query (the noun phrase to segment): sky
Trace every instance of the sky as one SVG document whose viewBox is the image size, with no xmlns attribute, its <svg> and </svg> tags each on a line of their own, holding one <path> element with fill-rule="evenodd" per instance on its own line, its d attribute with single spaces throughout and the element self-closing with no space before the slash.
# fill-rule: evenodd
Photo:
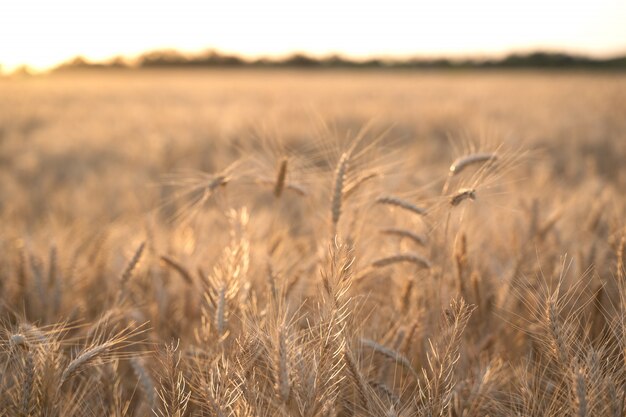
<svg viewBox="0 0 626 417">
<path fill-rule="evenodd" d="M 626 53 L 626 0 L 361 0 L 292 0 L 288 1 L 256 0 L 167 0 L 0 0 L 0 64 L 5 72 L 25 63 L 34 69 L 42 70 L 79 55 L 91 60 L 103 60 L 118 55 L 132 57 L 149 50 L 172 48 L 187 52 L 197 52 L 211 48 L 248 57 L 285 55 L 296 51 L 317 55 L 339 53 L 355 58 L 374 56 L 468 57 L 473 56 L 498 56 L 511 51 L 555 50 L 601 56 Z"/>
</svg>

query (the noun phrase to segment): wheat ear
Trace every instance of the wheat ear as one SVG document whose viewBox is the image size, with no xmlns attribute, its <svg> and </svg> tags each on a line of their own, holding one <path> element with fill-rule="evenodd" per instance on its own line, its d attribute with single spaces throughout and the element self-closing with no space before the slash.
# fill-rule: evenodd
<svg viewBox="0 0 626 417">
<path fill-rule="evenodd" d="M 187 269 L 178 262 L 171 258 L 164 255 L 159 258 L 165 265 L 171 268 L 177 272 L 180 276 L 187 284 L 192 285 L 193 283 L 193 279 L 191 275 Z"/>
<path fill-rule="evenodd" d="M 454 176 L 459 174 L 466 168 L 472 165 L 487 162 L 493 161 L 497 160 L 497 155 L 494 153 L 476 153 L 457 158 L 452 164 L 449 168 L 449 176 Z"/>
<path fill-rule="evenodd" d="M 345 151 L 341 156 L 339 160 L 335 171 L 335 175 L 331 207 L 333 234 L 336 234 L 337 227 L 341 214 L 342 207 L 343 191 L 346 173 L 347 172 L 350 155 L 348 151 Z"/>
<path fill-rule="evenodd" d="M 285 187 L 286 178 L 288 165 L 288 158 L 283 158 L 280 164 L 277 175 L 274 188 L 274 194 L 278 199 L 281 195 Z"/>
<path fill-rule="evenodd" d="M 139 246 L 122 274 L 120 278 L 120 283 L 123 288 L 132 275 L 142 256 L 145 246 L 145 242 L 142 242 Z"/>
<path fill-rule="evenodd" d="M 394 228 L 380 229 L 380 233 L 387 235 L 397 236 L 401 238 L 407 238 L 417 244 L 424 247 L 427 243 L 426 237 L 407 229 Z"/>
<path fill-rule="evenodd" d="M 376 204 L 388 205 L 398 207 L 403 209 L 417 214 L 423 216 L 427 213 L 426 209 L 418 206 L 405 200 L 392 196 L 382 196 L 376 199 Z"/>
<path fill-rule="evenodd" d="M 453 206 L 457 206 L 463 201 L 468 199 L 475 200 L 476 198 L 476 190 L 472 188 L 460 188 L 450 199 L 450 204 Z"/>
<path fill-rule="evenodd" d="M 402 253 L 378 259 L 372 262 L 371 266 L 375 268 L 380 268 L 399 263 L 412 263 L 422 268 L 428 269 L 432 266 L 429 261 L 423 257 L 417 254 L 413 253 Z"/>
</svg>

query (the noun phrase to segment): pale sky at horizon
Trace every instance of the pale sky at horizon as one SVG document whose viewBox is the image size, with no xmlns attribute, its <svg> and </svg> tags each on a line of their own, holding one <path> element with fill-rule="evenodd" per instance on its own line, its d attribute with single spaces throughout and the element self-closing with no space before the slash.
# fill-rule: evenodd
<svg viewBox="0 0 626 417">
<path fill-rule="evenodd" d="M 246 1 L 242 0 L 172 1 L 120 0 L 0 0 L 0 65 L 7 71 L 25 63 L 36 69 L 44 69 L 79 55 L 94 60 L 102 60 L 117 55 L 132 57 L 149 50 L 171 48 L 192 53 L 210 48 L 250 56 L 278 56 L 298 51 L 318 55 L 337 53 L 358 58 L 370 56 L 493 56 L 513 51 L 556 50 L 602 56 L 626 52 L 626 0 L 498 0 L 422 0 L 412 1 L 384 0 L 368 1 L 338 0 Z"/>
</svg>

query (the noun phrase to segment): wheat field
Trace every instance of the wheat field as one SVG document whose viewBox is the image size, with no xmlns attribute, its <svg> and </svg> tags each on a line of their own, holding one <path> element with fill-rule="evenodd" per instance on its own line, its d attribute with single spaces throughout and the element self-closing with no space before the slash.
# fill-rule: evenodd
<svg viewBox="0 0 626 417">
<path fill-rule="evenodd" d="M 626 416 L 626 164 L 626 76 L 622 73 L 453 71 L 449 72 L 261 70 L 111 71 L 0 78 L 0 416 L 19 416 Z"/>
</svg>

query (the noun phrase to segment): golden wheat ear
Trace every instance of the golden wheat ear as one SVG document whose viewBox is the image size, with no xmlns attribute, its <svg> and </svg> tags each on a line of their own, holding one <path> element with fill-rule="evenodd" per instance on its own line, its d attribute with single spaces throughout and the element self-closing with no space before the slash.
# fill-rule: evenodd
<svg viewBox="0 0 626 417">
<path fill-rule="evenodd" d="M 394 196 L 382 196 L 376 199 L 376 204 L 386 205 L 400 208 L 419 215 L 423 216 L 427 214 L 427 210 L 408 201 L 399 198 Z"/>
</svg>

